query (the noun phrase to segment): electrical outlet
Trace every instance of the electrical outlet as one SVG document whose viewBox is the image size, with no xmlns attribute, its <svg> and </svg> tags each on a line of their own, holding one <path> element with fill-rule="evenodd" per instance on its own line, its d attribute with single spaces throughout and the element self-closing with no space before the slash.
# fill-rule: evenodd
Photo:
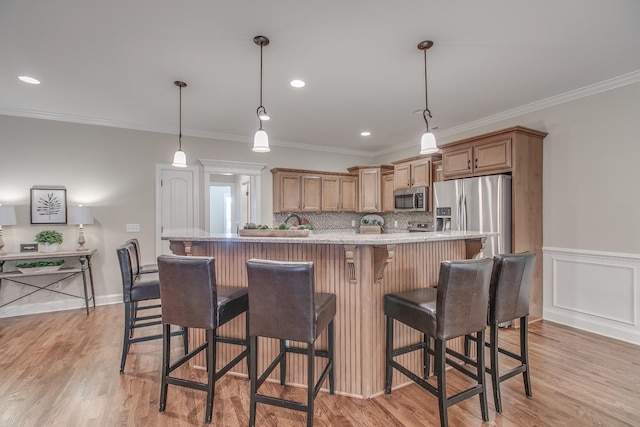
<svg viewBox="0 0 640 427">
<path fill-rule="evenodd" d="M 398 228 L 398 221 L 396 221 L 398 220 L 394 221 L 394 228 Z"/>
<path fill-rule="evenodd" d="M 126 232 L 140 232 L 140 225 L 138 224 L 126 224 Z"/>
<path fill-rule="evenodd" d="M 356 226 L 356 222 L 357 221 L 353 220 L 351 222 L 351 227 L 355 227 Z"/>
</svg>

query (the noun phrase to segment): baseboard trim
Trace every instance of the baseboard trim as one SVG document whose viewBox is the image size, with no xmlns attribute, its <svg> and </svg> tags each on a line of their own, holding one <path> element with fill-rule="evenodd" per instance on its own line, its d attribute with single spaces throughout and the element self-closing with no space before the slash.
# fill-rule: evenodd
<svg viewBox="0 0 640 427">
<path fill-rule="evenodd" d="M 13 307 L 9 305 L 0 309 L 0 318 L 4 318 L 50 312 L 78 309 L 85 309 L 85 304 L 83 299 L 70 299 L 66 300 L 20 305 Z M 112 294 L 114 295 L 100 296 L 96 296 L 96 306 L 115 304 L 122 303 L 122 294 Z M 90 300 L 90 314 L 93 305 Z"/>
</svg>

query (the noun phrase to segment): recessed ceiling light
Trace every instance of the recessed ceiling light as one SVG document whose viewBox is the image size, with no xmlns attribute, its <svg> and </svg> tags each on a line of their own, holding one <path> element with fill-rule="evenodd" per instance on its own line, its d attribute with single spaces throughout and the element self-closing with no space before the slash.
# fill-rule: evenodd
<svg viewBox="0 0 640 427">
<path fill-rule="evenodd" d="M 295 79 L 290 82 L 290 85 L 295 88 L 301 88 L 305 86 L 306 84 L 305 82 L 301 80 Z"/>
<path fill-rule="evenodd" d="M 370 136 L 371 134 L 371 132 L 369 131 L 364 131 L 359 134 L 362 136 Z"/>
<path fill-rule="evenodd" d="M 36 85 L 40 84 L 40 82 L 39 80 L 29 76 L 18 76 L 18 79 L 22 81 L 23 82 Z"/>
</svg>

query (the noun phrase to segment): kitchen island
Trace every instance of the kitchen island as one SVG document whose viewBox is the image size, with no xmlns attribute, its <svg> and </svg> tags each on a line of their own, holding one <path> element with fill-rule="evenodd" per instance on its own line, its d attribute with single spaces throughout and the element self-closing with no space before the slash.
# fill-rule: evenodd
<svg viewBox="0 0 640 427">
<path fill-rule="evenodd" d="M 336 392 L 353 397 L 368 398 L 384 392 L 384 348 L 385 336 L 383 298 L 384 294 L 437 285 L 440 261 L 472 258 L 481 247 L 486 233 L 449 231 L 445 232 L 392 233 L 386 234 L 313 233 L 306 237 L 246 237 L 234 235 L 211 235 L 200 232 L 180 232 L 162 238 L 169 241 L 172 252 L 178 255 L 215 256 L 216 280 L 220 285 L 247 286 L 246 260 L 253 258 L 289 261 L 313 261 L 316 291 L 333 293 L 337 295 L 335 369 Z M 305 356 L 289 355 L 286 383 L 299 385 L 306 384 Z M 277 355 L 278 343 L 274 340 L 265 340 L 260 343 L 259 365 L 262 368 Z M 395 331 L 395 346 L 420 341 L 420 335 L 414 330 L 398 324 Z M 240 316 L 220 329 L 220 335 L 240 337 L 244 334 L 244 316 Z M 218 350 L 219 366 L 238 353 L 234 346 L 222 345 Z M 422 362 L 419 354 L 409 354 L 401 357 L 403 363 L 419 372 Z M 194 330 L 189 337 L 193 347 L 204 340 L 204 331 Z M 395 375 L 394 387 L 409 381 L 403 375 Z M 239 364 L 234 372 L 246 375 L 246 364 Z M 326 337 L 323 333 L 318 342 L 319 348 L 326 348 Z M 203 359 L 195 361 L 195 365 L 205 365 Z M 319 361 L 316 372 L 320 370 L 324 361 Z M 278 379 L 278 369 L 271 376 Z"/>
</svg>

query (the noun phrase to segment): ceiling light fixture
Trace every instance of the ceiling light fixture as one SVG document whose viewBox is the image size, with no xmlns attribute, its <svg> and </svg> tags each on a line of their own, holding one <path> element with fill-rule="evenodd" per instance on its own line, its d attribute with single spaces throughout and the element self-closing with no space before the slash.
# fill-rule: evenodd
<svg viewBox="0 0 640 427">
<path fill-rule="evenodd" d="M 31 84 L 38 85 L 40 84 L 40 81 L 38 79 L 28 76 L 20 75 L 22 76 L 18 76 L 18 79 L 23 82 Z"/>
<path fill-rule="evenodd" d="M 363 131 L 359 134 L 362 136 L 370 136 L 371 134 L 371 132 L 369 131 Z"/>
<path fill-rule="evenodd" d="M 188 85 L 184 82 L 180 81 L 174 81 L 174 85 L 178 86 L 180 95 L 179 100 L 179 108 L 179 150 L 175 152 L 173 161 L 172 166 L 182 168 L 187 166 L 186 161 L 186 156 L 182 149 L 182 145 L 181 141 L 182 135 L 182 116 L 181 105 L 182 107 L 181 94 L 182 89 Z"/>
<path fill-rule="evenodd" d="M 295 88 L 301 88 L 305 86 L 307 84 L 303 81 L 298 79 L 295 79 L 290 82 L 290 85 Z"/>
<path fill-rule="evenodd" d="M 254 43 L 260 47 L 260 104 L 257 110 L 257 115 L 259 119 L 260 126 L 254 137 L 254 142 L 253 151 L 262 153 L 270 151 L 267 132 L 263 130 L 262 123 L 263 120 L 269 120 L 269 116 L 267 115 L 265 107 L 262 105 L 263 83 L 263 47 L 269 45 L 269 39 L 264 36 L 256 36 L 254 39 Z"/>
<path fill-rule="evenodd" d="M 428 107 L 428 94 L 427 71 L 426 51 L 433 46 L 433 42 L 428 40 L 421 42 L 417 45 L 418 49 L 424 51 L 424 65 L 425 87 L 425 108 L 422 113 L 426 126 L 426 132 L 422 135 L 421 142 L 421 147 L 420 154 L 431 154 L 437 152 L 438 148 L 436 144 L 435 136 L 430 132 L 427 116 L 432 119 L 432 115 Z"/>
</svg>

